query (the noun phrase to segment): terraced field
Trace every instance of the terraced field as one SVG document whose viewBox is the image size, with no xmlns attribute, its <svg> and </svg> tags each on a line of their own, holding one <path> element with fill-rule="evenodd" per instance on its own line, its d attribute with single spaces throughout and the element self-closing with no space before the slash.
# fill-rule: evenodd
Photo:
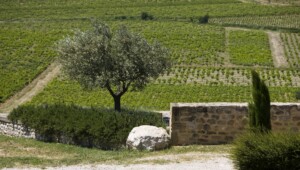
<svg viewBox="0 0 300 170">
<path fill-rule="evenodd" d="M 153 82 L 142 92 L 131 91 L 122 98 L 123 106 L 157 110 L 168 109 L 171 102 L 212 102 L 216 101 L 245 102 L 250 100 L 250 69 L 256 69 L 271 88 L 271 101 L 296 101 L 295 92 L 300 90 L 300 24 L 300 6 L 295 5 L 275 6 L 264 5 L 233 0 L 133 0 L 129 1 L 87 0 L 75 0 L 71 1 L 63 0 L 44 1 L 32 0 L 23 1 L 17 0 L 5 0 L 0 2 L 0 103 L 5 101 L 29 83 L 51 63 L 56 59 L 55 45 L 58 40 L 78 29 L 85 30 L 91 27 L 90 20 L 94 18 L 100 19 L 107 23 L 114 29 L 123 23 L 133 31 L 142 35 L 151 41 L 156 39 L 170 49 L 173 63 L 173 68 Z M 109 107 L 113 105 L 112 99 L 105 90 L 84 91 L 78 84 L 60 76 L 48 85 L 44 91 L 36 96 L 29 104 L 36 104 L 61 102 L 74 103 L 86 106 L 95 105 Z M 268 28 L 279 32 L 284 56 L 288 63 L 288 68 L 275 68 L 268 35 Z M 155 17 L 153 21 L 144 21 L 140 19 L 141 12 L 147 12 Z M 198 24 L 198 18 L 206 14 L 210 16 L 208 24 Z M 225 26 L 234 26 L 239 28 L 229 29 Z"/>
</svg>

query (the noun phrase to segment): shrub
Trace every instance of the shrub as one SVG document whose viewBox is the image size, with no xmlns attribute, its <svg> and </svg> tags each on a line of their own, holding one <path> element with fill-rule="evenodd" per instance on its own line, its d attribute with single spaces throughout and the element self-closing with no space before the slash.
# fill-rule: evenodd
<svg viewBox="0 0 300 170">
<path fill-rule="evenodd" d="M 153 20 L 154 18 L 154 17 L 146 12 L 142 12 L 141 15 L 141 19 L 144 20 Z"/>
<path fill-rule="evenodd" d="M 296 99 L 299 100 L 300 100 L 300 91 L 297 91 L 296 94 Z"/>
<path fill-rule="evenodd" d="M 271 130 L 270 109 L 271 109 L 270 102 L 270 97 L 268 88 L 264 82 L 265 81 L 261 80 L 257 72 L 253 71 L 251 72 L 252 76 L 252 93 L 253 103 L 249 103 L 249 108 L 250 126 L 253 130 L 257 130 L 261 132 L 267 132 Z"/>
<path fill-rule="evenodd" d="M 233 150 L 233 159 L 235 164 L 238 169 L 247 170 L 271 169 L 274 170 L 296 170 L 300 169 L 300 163 L 299 165 L 300 155 L 300 135 L 295 133 L 279 133 L 275 134 L 269 133 L 255 133 L 251 132 L 243 135 L 238 138 L 235 142 L 235 146 Z"/>
<path fill-rule="evenodd" d="M 208 23 L 209 17 L 209 15 L 207 14 L 204 16 L 199 17 L 199 19 L 198 20 L 200 24 L 204 24 Z"/>
<path fill-rule="evenodd" d="M 125 145 L 127 137 L 132 128 L 141 125 L 147 125 L 164 126 L 161 115 L 157 113 L 131 110 L 126 110 L 119 112 L 112 110 L 100 108 L 85 108 L 73 105 L 54 104 L 56 105 L 30 106 L 22 106 L 13 110 L 9 117 L 13 122 L 20 121 L 29 128 L 34 129 L 39 136 L 39 140 L 50 142 L 56 142 L 72 144 L 88 147 L 94 147 L 104 149 L 117 149 Z"/>
<path fill-rule="evenodd" d="M 127 19 L 127 16 L 116 16 L 115 19 L 118 20 L 123 20 Z"/>
</svg>

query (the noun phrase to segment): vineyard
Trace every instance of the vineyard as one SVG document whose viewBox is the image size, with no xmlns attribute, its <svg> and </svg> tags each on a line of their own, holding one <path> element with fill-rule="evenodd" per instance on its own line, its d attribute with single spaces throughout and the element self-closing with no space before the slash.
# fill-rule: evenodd
<svg viewBox="0 0 300 170">
<path fill-rule="evenodd" d="M 0 75 L 0 90 L 0 102 L 5 100 L 14 93 L 22 88 L 26 84 L 33 80 L 37 74 L 41 73 L 49 64 L 53 59 L 56 55 L 52 49 L 54 41 L 57 41 L 60 37 L 56 37 L 56 32 L 50 32 L 46 34 L 44 32 L 34 31 L 29 31 L 14 29 L 0 29 L 0 35 L 1 39 L 0 48 L 1 48 L 0 53 L 0 66 L 1 70 Z"/>
<path fill-rule="evenodd" d="M 223 25 L 228 26 L 241 26 L 257 28 L 264 28 L 279 29 L 277 28 L 283 29 L 300 30 L 300 15 L 280 15 L 278 16 L 256 16 L 236 17 L 231 17 L 213 18 L 209 21 L 210 23 Z"/>
<path fill-rule="evenodd" d="M 299 6 L 266 6 L 248 3 L 238 3 L 241 1 L 224 0 L 226 1 L 221 0 L 209 2 L 208 0 L 202 1 L 175 0 L 173 1 L 153 1 L 148 5 L 148 1 L 121 1 L 121 3 L 116 0 L 112 2 L 105 0 L 92 1 L 90 0 L 82 1 L 76 0 L 70 4 L 67 0 L 59 2 L 57 1 L 36 1 L 32 0 L 26 1 L 12 0 L 5 3 L 1 2 L 0 11 L 0 19 L 7 22 L 16 21 L 40 21 L 75 20 L 82 20 L 92 18 L 99 18 L 103 20 L 116 20 L 118 17 L 123 16 L 131 20 L 137 20 L 142 12 L 146 11 L 153 15 L 156 20 L 170 20 L 174 21 L 181 20 L 188 21 L 192 18 L 196 19 L 200 16 L 207 14 L 213 17 L 242 17 L 246 16 L 295 15 L 299 15 L 300 13 Z"/>
<path fill-rule="evenodd" d="M 284 45 L 284 52 L 288 62 L 289 62 L 290 66 L 296 68 L 300 68 L 300 34 L 290 33 L 281 33 L 281 39 Z"/>
<path fill-rule="evenodd" d="M 217 85 L 236 86 L 250 86 L 251 80 L 251 69 L 247 68 L 231 68 L 205 67 L 207 68 L 199 67 L 182 67 L 178 66 L 172 68 L 172 70 L 159 78 L 153 83 L 158 84 L 182 85 L 186 84 L 201 85 L 211 85 L 213 86 Z M 300 70 L 286 70 L 270 68 L 266 69 L 267 68 L 261 68 L 256 70 L 266 82 L 267 86 L 278 87 L 282 86 L 287 87 L 300 87 Z"/>
<path fill-rule="evenodd" d="M 269 43 L 268 36 L 265 32 L 253 31 L 244 31 L 240 30 L 236 31 L 237 30 L 233 31 L 229 31 L 229 39 L 228 50 L 231 57 L 233 63 L 237 65 L 255 65 L 272 66 L 272 58 Z"/>
<path fill-rule="evenodd" d="M 181 85 L 161 84 L 150 84 L 142 91 L 131 91 L 125 94 L 122 98 L 122 105 L 127 107 L 143 109 L 168 110 L 170 106 L 170 103 L 181 102 L 249 102 L 251 99 L 251 88 L 248 86 L 235 86 L 217 85 L 213 86 L 186 84 Z M 87 91 L 82 89 L 79 84 L 71 81 L 64 81 L 56 79 L 39 95 L 32 100 L 29 104 L 58 103 L 72 104 L 70 103 L 86 106 L 96 106 L 113 107 L 113 99 L 108 92 L 109 91 L 103 90 Z M 272 101 L 277 102 L 297 101 L 294 95 L 298 88 L 290 87 L 271 87 L 270 90 Z"/>
<path fill-rule="evenodd" d="M 123 106 L 158 110 L 169 109 L 169 103 L 176 102 L 248 102 L 251 98 L 251 69 L 255 68 L 270 87 L 272 101 L 284 102 L 291 101 L 296 102 L 295 92 L 300 91 L 300 6 L 292 5 L 279 6 L 263 5 L 252 3 L 243 3 L 237 0 L 126 0 L 122 1 L 116 0 L 55 0 L 51 1 L 27 0 L 2 0 L 0 6 L 0 95 L 0 104 L 28 84 L 50 64 L 56 59 L 55 45 L 57 41 L 67 35 L 72 35 L 75 29 L 85 30 L 91 28 L 91 18 L 102 20 L 114 29 L 124 24 L 132 31 L 140 34 L 150 41 L 158 40 L 170 50 L 173 67 L 154 81 L 142 91 L 129 91 L 122 99 Z M 95 105 L 111 107 L 113 102 L 112 97 L 104 90 L 85 91 L 76 83 L 66 79 L 62 76 L 56 79 L 46 87 L 46 89 L 32 100 L 30 104 L 55 103 L 74 103 L 86 106 Z M 277 30 L 280 34 L 280 38 L 284 51 L 284 56 L 289 63 L 289 68 L 274 68 L 273 61 L 267 29 Z M 140 17 L 142 12 L 147 12 L 155 18 L 150 21 L 143 21 Z M 209 15 L 209 24 L 199 24 L 199 17 L 207 14 Z M 243 27 L 241 28 L 227 28 L 227 26 Z"/>
<path fill-rule="evenodd" d="M 300 5 L 300 1 L 298 0 L 243 0 L 246 1 L 253 3 L 253 2 L 258 3 L 273 5 L 273 4 L 278 5 L 288 5 L 286 4 L 293 5 Z"/>
</svg>

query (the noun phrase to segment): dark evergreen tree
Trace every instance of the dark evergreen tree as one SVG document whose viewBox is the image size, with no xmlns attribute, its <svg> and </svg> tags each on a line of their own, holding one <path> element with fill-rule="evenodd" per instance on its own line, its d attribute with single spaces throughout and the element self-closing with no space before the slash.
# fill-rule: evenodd
<svg viewBox="0 0 300 170">
<path fill-rule="evenodd" d="M 261 80 L 257 72 L 255 71 L 251 71 L 252 77 L 252 94 L 253 102 L 249 104 L 249 110 L 250 126 L 253 130 L 263 132 L 267 132 L 271 130 L 270 109 L 271 108 L 270 103 L 270 97 L 268 88 L 264 82 L 265 81 Z"/>
</svg>

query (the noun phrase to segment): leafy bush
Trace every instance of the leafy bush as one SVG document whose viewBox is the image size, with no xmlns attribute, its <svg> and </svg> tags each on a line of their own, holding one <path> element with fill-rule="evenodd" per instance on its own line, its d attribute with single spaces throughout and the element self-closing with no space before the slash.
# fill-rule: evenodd
<svg viewBox="0 0 300 170">
<path fill-rule="evenodd" d="M 296 99 L 299 100 L 300 100 L 300 91 L 297 91 L 296 94 Z"/>
<path fill-rule="evenodd" d="M 241 136 L 235 141 L 235 146 L 233 150 L 233 156 L 235 165 L 240 169 L 246 170 L 270 169 L 275 170 L 296 170 L 300 169 L 300 163 L 299 165 L 300 157 L 300 135 L 295 133 L 279 133 L 275 134 L 269 133 L 255 133 L 251 132 L 253 133 L 248 133 Z"/>
<path fill-rule="evenodd" d="M 127 19 L 127 16 L 123 16 L 125 15 L 121 16 L 116 16 L 115 19 L 118 20 L 123 20 Z"/>
<path fill-rule="evenodd" d="M 86 147 L 95 147 L 103 149 L 116 149 L 125 145 L 127 137 L 132 128 L 141 125 L 147 125 L 164 126 L 161 115 L 156 113 L 151 112 L 128 110 L 124 110 L 121 112 L 117 112 L 109 109 L 93 108 L 85 108 L 73 105 L 54 104 L 56 105 L 52 105 L 32 106 L 32 105 L 17 107 L 19 108 L 13 110 L 9 117 L 13 122 L 20 121 L 29 128 L 35 129 L 36 133 L 39 135 L 38 139 L 44 141 L 65 143 L 78 145 Z"/>
<path fill-rule="evenodd" d="M 249 104 L 250 127 L 261 132 L 267 132 L 271 130 L 271 126 L 270 111 L 271 108 L 270 103 L 270 97 L 268 88 L 264 82 L 264 81 L 260 79 L 259 75 L 256 71 L 252 70 L 251 75 L 252 73 L 252 94 L 253 102 Z"/>
<path fill-rule="evenodd" d="M 154 17 L 146 12 L 142 12 L 141 15 L 141 19 L 144 20 L 153 20 L 154 18 Z"/>
<path fill-rule="evenodd" d="M 199 17 L 199 19 L 198 20 L 200 24 L 204 24 L 208 23 L 209 17 L 209 15 L 207 14 L 204 16 Z"/>
</svg>

